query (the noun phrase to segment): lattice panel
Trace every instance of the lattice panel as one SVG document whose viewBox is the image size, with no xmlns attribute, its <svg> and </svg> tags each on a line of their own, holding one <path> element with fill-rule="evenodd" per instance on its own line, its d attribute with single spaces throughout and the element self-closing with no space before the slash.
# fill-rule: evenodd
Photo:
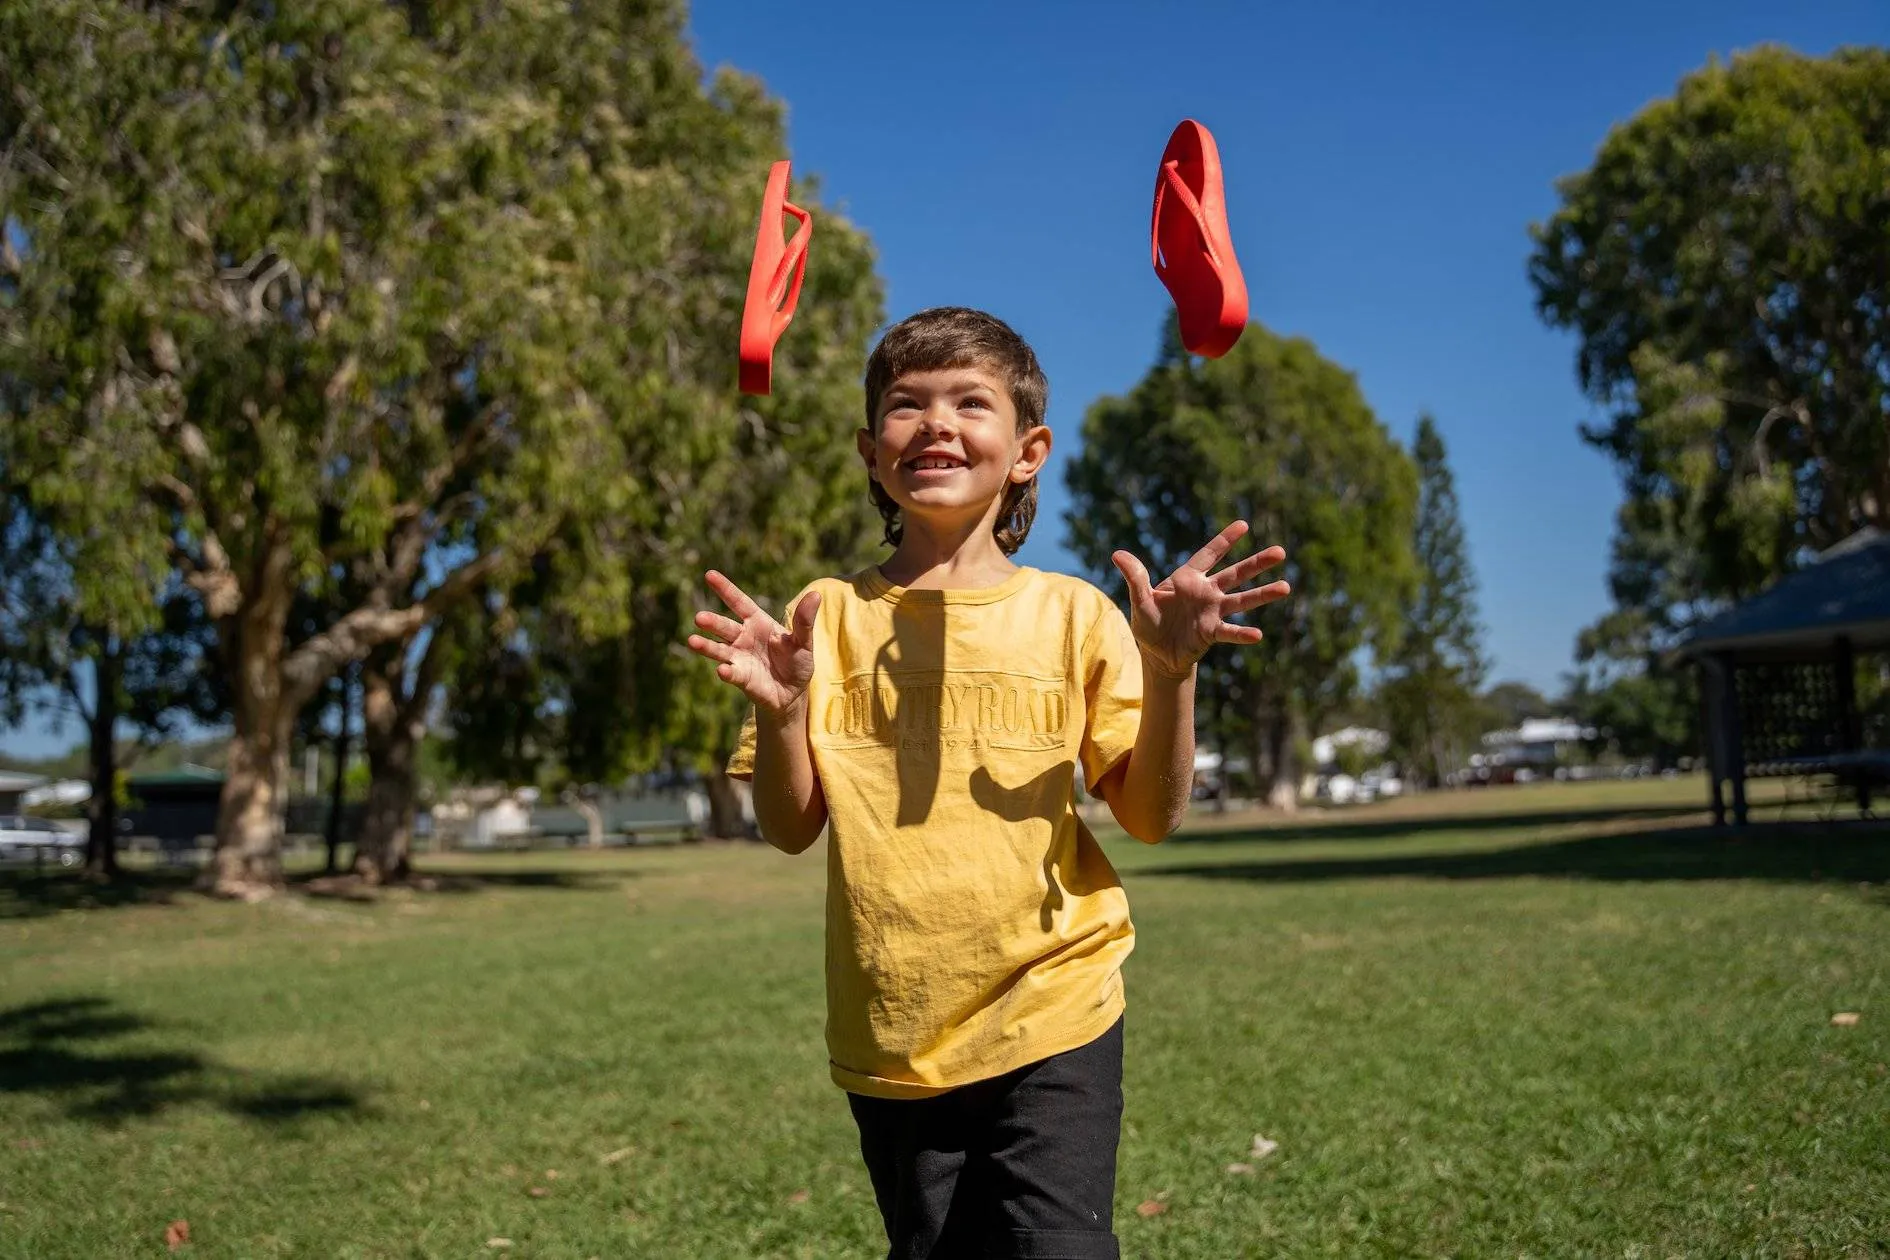
<svg viewBox="0 0 1890 1260">
<path fill-rule="evenodd" d="M 1794 757 L 1818 756 L 1839 751 L 1842 745 L 1837 674 L 1834 664 L 1769 663 L 1739 665 L 1734 672 L 1744 757 L 1748 764 Z"/>
</svg>

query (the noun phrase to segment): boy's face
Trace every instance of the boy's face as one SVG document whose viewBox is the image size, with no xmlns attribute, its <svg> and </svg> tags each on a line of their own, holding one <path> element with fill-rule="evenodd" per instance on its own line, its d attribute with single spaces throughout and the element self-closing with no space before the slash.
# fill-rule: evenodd
<svg viewBox="0 0 1890 1260">
<path fill-rule="evenodd" d="M 870 475 L 886 489 L 908 520 L 919 518 L 944 528 L 996 514 L 1007 486 L 1031 479 L 1047 458 L 1052 441 L 1046 425 L 1018 434 L 1016 410 L 1002 377 L 989 369 L 973 366 L 908 373 L 895 379 L 879 399 L 875 414 L 877 431 L 861 429 L 856 439 Z"/>
</svg>

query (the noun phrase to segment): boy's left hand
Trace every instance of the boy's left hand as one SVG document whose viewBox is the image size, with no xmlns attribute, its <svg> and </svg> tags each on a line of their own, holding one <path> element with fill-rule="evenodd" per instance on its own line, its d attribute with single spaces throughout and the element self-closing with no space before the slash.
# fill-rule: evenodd
<svg viewBox="0 0 1890 1260">
<path fill-rule="evenodd" d="M 1153 586 L 1143 563 L 1128 551 L 1116 551 L 1111 558 L 1128 583 L 1131 605 L 1131 627 L 1146 667 L 1176 678 L 1188 675 L 1205 652 L 1216 643 L 1253 644 L 1263 637 L 1259 628 L 1231 623 L 1227 618 L 1287 596 L 1291 587 L 1284 580 L 1242 590 L 1244 584 L 1286 559 L 1284 548 L 1273 546 L 1216 572 L 1211 572 L 1237 540 L 1249 532 L 1246 521 L 1233 522 L 1158 585 Z"/>
</svg>

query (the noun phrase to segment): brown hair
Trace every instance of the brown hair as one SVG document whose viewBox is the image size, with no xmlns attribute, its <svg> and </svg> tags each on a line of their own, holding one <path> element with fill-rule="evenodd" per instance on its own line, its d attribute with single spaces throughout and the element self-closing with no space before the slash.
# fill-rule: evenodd
<svg viewBox="0 0 1890 1260">
<path fill-rule="evenodd" d="M 868 359 L 864 381 L 867 430 L 877 434 L 879 404 L 892 382 L 909 373 L 976 366 L 995 371 L 1005 385 L 1017 415 L 1017 434 L 1045 424 L 1049 384 L 1031 347 L 1006 323 L 987 313 L 964 307 L 937 307 L 914 314 L 888 329 Z M 1004 555 L 1014 554 L 1023 543 L 1033 523 L 1039 498 L 1036 477 L 1007 487 L 992 533 Z M 899 507 L 878 480 L 869 479 L 870 492 L 883 520 L 886 543 L 897 546 L 904 532 Z"/>
</svg>

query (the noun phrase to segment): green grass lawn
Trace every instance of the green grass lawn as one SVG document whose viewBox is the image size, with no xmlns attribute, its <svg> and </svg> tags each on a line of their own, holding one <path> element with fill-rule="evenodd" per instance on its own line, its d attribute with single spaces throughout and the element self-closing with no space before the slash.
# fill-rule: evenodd
<svg viewBox="0 0 1890 1260">
<path fill-rule="evenodd" d="M 1890 833 L 1878 828 L 1770 824 L 1734 838 L 1700 829 L 1698 781 L 1495 790 L 1369 807 L 1284 825 L 1208 816 L 1158 849 L 1109 836 L 1141 933 L 1128 969 L 1128 1101 L 1117 1198 L 1125 1256 L 1854 1256 L 1890 1254 Z M 0 1257 L 164 1256 L 167 1223 L 189 1221 L 188 1257 L 874 1257 L 884 1247 L 841 1094 L 828 1083 L 821 1037 L 821 853 L 791 859 L 754 845 L 426 860 L 448 887 L 361 903 L 293 896 L 254 906 L 212 903 L 156 876 L 97 899 L 66 878 L 0 875 Z M 1252 1159 L 1256 1133 L 1279 1149 Z"/>
</svg>

